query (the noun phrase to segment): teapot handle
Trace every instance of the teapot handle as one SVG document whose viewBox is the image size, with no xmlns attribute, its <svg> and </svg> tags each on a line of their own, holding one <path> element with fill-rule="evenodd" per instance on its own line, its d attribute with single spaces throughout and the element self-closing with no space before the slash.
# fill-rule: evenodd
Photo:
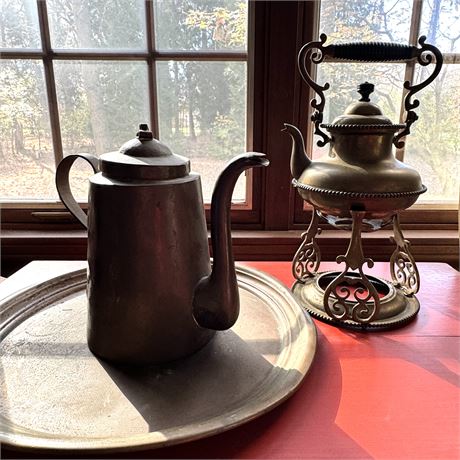
<svg viewBox="0 0 460 460">
<path fill-rule="evenodd" d="M 69 155 L 63 158 L 57 167 L 55 180 L 58 193 L 61 200 L 65 206 L 74 217 L 86 228 L 88 228 L 87 221 L 87 215 L 81 208 L 73 196 L 71 190 L 69 182 L 69 172 L 74 162 L 79 158 L 86 160 L 91 166 L 96 174 L 99 170 L 99 161 L 96 156 L 89 154 L 72 154 L 74 155 Z"/>
</svg>

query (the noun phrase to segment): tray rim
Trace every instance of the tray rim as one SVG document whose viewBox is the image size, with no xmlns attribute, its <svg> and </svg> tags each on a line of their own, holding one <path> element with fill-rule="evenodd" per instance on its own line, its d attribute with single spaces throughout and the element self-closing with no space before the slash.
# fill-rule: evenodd
<svg viewBox="0 0 460 460">
<path fill-rule="evenodd" d="M 265 294 L 272 290 L 289 305 L 291 314 L 297 313 L 296 318 L 301 322 L 299 336 L 303 332 L 306 336 L 307 345 L 303 355 L 290 352 L 296 365 L 294 369 L 300 375 L 293 379 L 291 370 L 288 385 L 283 393 L 274 400 L 253 410 L 239 419 L 220 426 L 215 426 L 216 417 L 207 420 L 202 429 L 198 432 L 168 439 L 154 440 L 158 433 L 163 433 L 157 431 L 116 438 L 115 443 L 113 437 L 101 438 L 68 438 L 58 435 L 55 439 L 52 433 L 43 433 L 42 437 L 32 436 L 29 428 L 26 435 L 16 432 L 10 433 L 4 427 L 0 417 L 0 443 L 12 450 L 43 452 L 115 453 L 157 448 L 184 443 L 218 434 L 244 424 L 268 412 L 289 398 L 299 387 L 310 370 L 316 354 L 317 344 L 317 330 L 311 317 L 302 307 L 291 291 L 276 278 L 260 270 L 236 263 L 236 269 L 239 288 L 248 291 L 257 296 L 254 286 L 246 282 L 244 277 L 257 280 L 265 289 Z M 54 275 L 46 280 L 20 289 L 0 300 L 0 344 L 15 327 L 36 313 L 59 302 L 76 293 L 81 292 L 85 285 L 87 268 L 67 270 L 59 275 Z M 25 304 L 17 313 L 2 321 L 3 314 L 19 302 Z M 57 292 L 53 291 L 64 281 L 74 283 Z M 277 381 L 280 377 L 273 375 L 272 380 Z M 294 350 L 298 349 L 300 344 L 295 344 Z M 173 427 L 177 430 L 183 427 Z M 264 290 L 255 285 L 260 291 Z"/>
</svg>

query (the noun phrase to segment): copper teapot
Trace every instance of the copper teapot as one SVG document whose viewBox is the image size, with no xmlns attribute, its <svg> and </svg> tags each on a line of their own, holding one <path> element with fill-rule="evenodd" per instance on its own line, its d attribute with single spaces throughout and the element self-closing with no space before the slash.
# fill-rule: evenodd
<svg viewBox="0 0 460 460">
<path fill-rule="evenodd" d="M 136 138 L 124 144 L 119 151 L 104 154 L 99 158 L 86 154 L 69 155 L 60 162 L 56 174 L 56 183 L 60 198 L 69 211 L 88 229 L 88 345 L 94 354 L 112 362 L 131 364 L 147 364 L 171 361 L 193 353 L 206 344 L 216 331 L 230 328 L 236 321 L 239 311 L 239 297 L 232 250 L 230 226 L 230 208 L 233 189 L 239 174 L 249 168 L 269 165 L 265 155 L 258 153 L 247 153 L 234 158 L 219 176 L 213 193 L 211 207 L 211 237 L 213 253 L 213 263 L 211 268 L 206 224 L 202 196 L 200 176 L 190 171 L 190 161 L 186 158 L 172 153 L 168 147 L 154 138 L 147 125 L 141 125 Z M 89 162 L 96 174 L 90 178 L 88 216 L 84 213 L 72 196 L 69 184 L 69 171 L 76 158 L 82 158 Z"/>
<path fill-rule="evenodd" d="M 285 130 L 292 136 L 291 172 L 294 185 L 303 199 L 310 203 L 328 222 L 337 227 L 349 229 L 352 222 L 350 211 L 364 211 L 364 230 L 376 230 L 390 222 L 396 213 L 411 206 L 426 189 L 417 171 L 406 164 L 396 159 L 392 151 L 393 143 L 398 149 L 404 146 L 403 138 L 410 133 L 410 127 L 418 118 L 413 109 L 419 106 L 419 101 L 411 99 L 415 93 L 435 79 L 441 69 L 442 56 L 438 49 L 425 43 L 425 36 L 419 39 L 420 47 L 386 43 L 354 43 L 323 46 L 327 38 L 323 33 L 319 41 L 306 44 L 299 53 L 298 61 L 300 73 L 307 84 L 320 95 L 319 103 L 315 98 L 310 103 L 315 110 L 311 118 L 315 126 L 315 133 L 323 138 L 318 142 L 319 147 L 330 143 L 329 154 L 322 157 L 317 161 L 311 161 L 306 154 L 302 134 L 295 126 L 285 123 Z M 412 86 L 406 81 L 404 87 L 408 90 L 405 97 L 406 121 L 402 124 L 393 124 L 369 98 L 375 86 L 367 82 L 359 85 L 360 100 L 350 104 L 343 114 L 329 124 L 322 123 L 325 102 L 324 91 L 330 87 L 328 83 L 322 86 L 313 81 L 308 72 L 307 59 L 310 58 L 313 64 L 319 64 L 326 56 L 338 60 L 361 61 L 404 61 L 417 58 L 420 65 L 427 65 L 436 59 L 435 69 L 425 82 Z"/>
</svg>

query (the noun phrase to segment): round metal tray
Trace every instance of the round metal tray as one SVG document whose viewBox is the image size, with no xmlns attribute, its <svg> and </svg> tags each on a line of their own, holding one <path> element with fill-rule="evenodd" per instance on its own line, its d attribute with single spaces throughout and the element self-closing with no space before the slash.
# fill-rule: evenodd
<svg viewBox="0 0 460 460">
<path fill-rule="evenodd" d="M 124 451 L 165 446 L 204 437 L 224 431 L 248 421 L 266 412 L 287 398 L 296 390 L 312 364 L 316 348 L 316 330 L 311 318 L 303 311 L 287 288 L 263 272 L 239 266 L 237 272 L 241 303 L 240 317 L 233 329 L 217 333 L 208 345 L 194 355 L 167 365 L 136 368 L 116 367 L 98 359 L 88 350 L 86 342 L 86 270 L 72 271 L 20 292 L 0 303 L 0 442 L 15 448 L 53 451 L 104 452 Z"/>
</svg>

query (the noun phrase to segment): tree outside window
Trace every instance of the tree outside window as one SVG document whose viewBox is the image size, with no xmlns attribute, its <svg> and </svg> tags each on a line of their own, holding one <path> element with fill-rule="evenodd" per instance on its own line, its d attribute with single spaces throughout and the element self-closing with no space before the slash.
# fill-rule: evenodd
<svg viewBox="0 0 460 460">
<path fill-rule="evenodd" d="M 98 155 L 117 149 L 125 142 L 134 137 L 138 124 L 148 122 L 159 137 L 177 153 L 190 157 L 193 169 L 203 174 L 204 196 L 209 200 L 214 181 L 228 159 L 246 150 L 247 48 L 247 3 L 236 0 L 215 1 L 211 0 L 163 1 L 146 2 L 142 0 L 37 0 L 7 0 L 0 5 L 1 47 L 5 49 L 0 62 L 1 103 L 0 116 L 1 197 L 6 200 L 25 199 L 58 199 L 53 180 L 56 163 L 64 155 L 87 152 Z M 83 162 L 72 172 L 74 193 L 84 202 L 89 169 Z M 234 198 L 243 202 L 246 197 L 244 176 L 238 185 Z"/>
</svg>

